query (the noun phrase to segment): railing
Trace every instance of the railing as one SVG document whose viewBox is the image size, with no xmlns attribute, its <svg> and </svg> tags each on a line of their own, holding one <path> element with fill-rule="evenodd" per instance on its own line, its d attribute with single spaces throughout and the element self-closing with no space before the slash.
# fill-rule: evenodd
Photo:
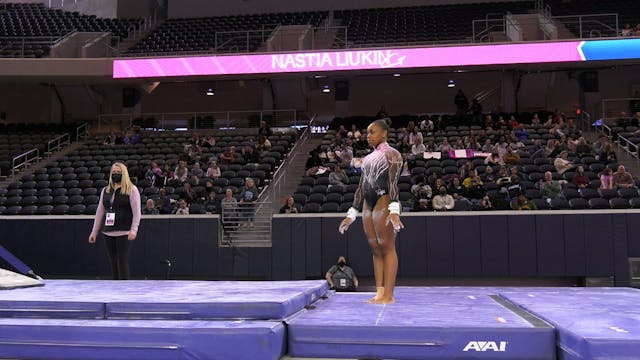
<svg viewBox="0 0 640 360">
<path fill-rule="evenodd" d="M 289 167 L 300 153 L 298 149 L 305 145 L 311 134 L 311 127 L 314 123 L 315 115 L 310 121 L 298 140 L 289 152 L 289 153 L 285 160 L 273 174 L 270 184 L 263 189 L 259 197 L 263 201 L 275 202 L 277 200 L 282 188 L 290 184 L 287 174 L 287 170 Z"/>
<path fill-rule="evenodd" d="M 294 109 L 284 109 L 280 110 L 254 110 L 207 112 L 161 113 L 121 114 L 103 114 L 98 116 L 98 132 L 105 130 L 121 129 L 136 125 L 143 128 L 156 129 L 174 129 L 178 130 L 197 129 L 227 129 L 257 127 L 262 120 L 267 121 L 271 127 L 281 127 L 302 126 L 307 124 L 308 120 L 299 119 L 300 114 Z M 140 123 L 133 124 L 136 119 L 140 119 Z"/>
<path fill-rule="evenodd" d="M 259 201 L 259 202 L 244 204 L 238 204 L 234 207 L 222 206 L 220 219 L 221 225 L 222 236 L 219 236 L 219 246 L 236 247 L 271 247 L 272 205 L 270 202 Z"/>
<path fill-rule="evenodd" d="M 66 133 L 53 139 L 47 142 L 47 149 L 46 154 L 48 155 L 61 148 L 65 145 L 69 145 L 70 143 L 70 138 L 69 133 Z"/>
<path fill-rule="evenodd" d="M 32 162 L 38 162 L 40 159 L 39 148 L 35 148 L 12 158 L 12 162 L 11 173 L 12 177 L 14 177 L 16 173 L 20 171 L 21 168 L 29 166 Z"/>
<path fill-rule="evenodd" d="M 83 123 L 76 128 L 76 141 L 80 140 L 81 138 L 85 138 L 89 136 L 89 130 L 88 132 L 89 127 L 88 123 Z"/>
<path fill-rule="evenodd" d="M 495 13 L 490 13 L 485 16 L 485 19 L 473 20 L 472 25 L 472 42 L 485 42 L 490 41 L 490 33 L 495 32 L 506 33 L 506 22 L 505 18 L 503 14 Z"/>
<path fill-rule="evenodd" d="M 42 45 L 52 47 L 68 38 L 75 33 L 75 29 L 67 32 L 64 36 L 41 36 L 37 37 L 21 36 L 5 36 L 1 38 L 7 43 L 1 50 L 6 51 L 11 49 L 10 55 L 14 57 L 25 57 L 25 53 L 27 45 Z"/>
<path fill-rule="evenodd" d="M 549 5 L 545 4 L 543 0 L 535 0 L 535 11 L 545 19 L 548 20 L 552 17 L 551 8 Z"/>
<path fill-rule="evenodd" d="M 252 45 L 256 43 L 262 44 L 267 40 L 275 28 L 268 28 L 264 27 L 260 30 L 236 31 L 220 31 L 215 33 L 214 52 L 219 53 L 250 52 L 255 50 Z"/>
<path fill-rule="evenodd" d="M 550 21 L 556 21 L 562 24 L 570 32 L 573 37 L 581 39 L 608 37 L 616 37 L 620 36 L 619 17 L 618 13 L 607 13 L 603 14 L 582 15 L 574 16 L 560 16 L 552 17 Z M 558 38 L 567 38 L 567 36 L 561 36 Z"/>
</svg>

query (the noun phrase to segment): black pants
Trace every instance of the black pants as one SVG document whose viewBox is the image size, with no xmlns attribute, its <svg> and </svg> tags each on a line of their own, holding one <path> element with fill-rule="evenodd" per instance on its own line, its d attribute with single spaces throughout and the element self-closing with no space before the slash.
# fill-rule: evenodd
<svg viewBox="0 0 640 360">
<path fill-rule="evenodd" d="M 107 251 L 111 266 L 114 281 L 115 280 L 128 280 L 130 277 L 129 263 L 130 251 L 130 242 L 127 238 L 127 235 L 115 237 L 107 236 L 105 234 L 105 239 Z"/>
</svg>

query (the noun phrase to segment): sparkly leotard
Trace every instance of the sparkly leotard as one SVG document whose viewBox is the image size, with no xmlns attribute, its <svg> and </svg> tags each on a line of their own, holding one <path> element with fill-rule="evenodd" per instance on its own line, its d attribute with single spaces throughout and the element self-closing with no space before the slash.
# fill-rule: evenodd
<svg viewBox="0 0 640 360">
<path fill-rule="evenodd" d="M 362 210 L 363 202 L 365 200 L 371 210 L 374 208 L 378 199 L 384 195 L 389 194 L 391 203 L 399 201 L 398 194 L 398 181 L 403 162 L 401 155 L 398 151 L 390 146 L 386 141 L 378 145 L 375 150 L 364 158 L 362 164 L 362 173 L 359 186 L 355 194 L 354 199 L 353 207 L 358 210 Z"/>
</svg>

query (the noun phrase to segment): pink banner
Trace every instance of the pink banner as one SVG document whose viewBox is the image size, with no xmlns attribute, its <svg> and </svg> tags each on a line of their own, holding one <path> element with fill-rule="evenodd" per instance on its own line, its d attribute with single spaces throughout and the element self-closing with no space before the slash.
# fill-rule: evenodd
<svg viewBox="0 0 640 360">
<path fill-rule="evenodd" d="M 382 69 L 423 68 L 434 67 L 513 64 L 584 61 L 579 51 L 580 42 L 547 42 L 543 43 L 488 45 L 390 49 L 377 49 L 350 51 L 308 52 L 244 55 L 229 55 L 169 58 L 154 58 L 114 60 L 113 67 L 113 78 L 137 78 L 183 76 L 283 73 L 341 71 Z"/>
</svg>

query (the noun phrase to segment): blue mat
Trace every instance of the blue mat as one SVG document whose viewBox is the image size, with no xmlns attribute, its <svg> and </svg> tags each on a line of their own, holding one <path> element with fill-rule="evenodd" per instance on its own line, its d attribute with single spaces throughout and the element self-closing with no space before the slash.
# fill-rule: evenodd
<svg viewBox="0 0 640 360">
<path fill-rule="evenodd" d="M 0 358 L 41 359 L 53 360 L 96 359 L 112 360 L 117 359 L 148 360 L 165 359 L 188 360 L 192 359 L 247 360 L 277 360 L 285 353 L 285 330 L 282 322 L 260 321 L 164 321 L 142 320 L 70 320 L 48 319 L 0 319 Z"/>
<path fill-rule="evenodd" d="M 538 289 L 525 289 L 518 291 L 513 290 L 501 292 L 501 296 L 544 319 L 555 327 L 558 333 L 558 341 L 559 353 L 562 359 L 605 359 L 609 360 L 636 359 L 640 358 L 640 291 L 635 289 L 620 288 L 540 288 Z"/>
<path fill-rule="evenodd" d="M 282 319 L 299 311 L 316 300 L 328 291 L 328 286 L 325 280 L 309 281 L 245 281 L 107 281 L 47 280 L 44 287 L 0 291 L 0 317 L 73 318 L 96 319 L 100 318 L 115 319 L 147 319 L 170 320 L 208 319 L 248 319 L 261 320 Z"/>
<path fill-rule="evenodd" d="M 396 289 L 396 303 L 389 305 L 364 304 L 365 300 L 371 297 L 372 293 L 334 293 L 325 301 L 319 301 L 315 309 L 304 311 L 288 320 L 289 336 L 289 355 L 296 357 L 324 357 L 417 359 L 470 358 L 499 359 L 555 359 L 555 334 L 552 328 L 536 319 L 529 321 L 523 317 L 529 314 L 517 314 L 490 297 L 491 292 L 484 288 L 409 288 L 401 287 Z"/>
</svg>

